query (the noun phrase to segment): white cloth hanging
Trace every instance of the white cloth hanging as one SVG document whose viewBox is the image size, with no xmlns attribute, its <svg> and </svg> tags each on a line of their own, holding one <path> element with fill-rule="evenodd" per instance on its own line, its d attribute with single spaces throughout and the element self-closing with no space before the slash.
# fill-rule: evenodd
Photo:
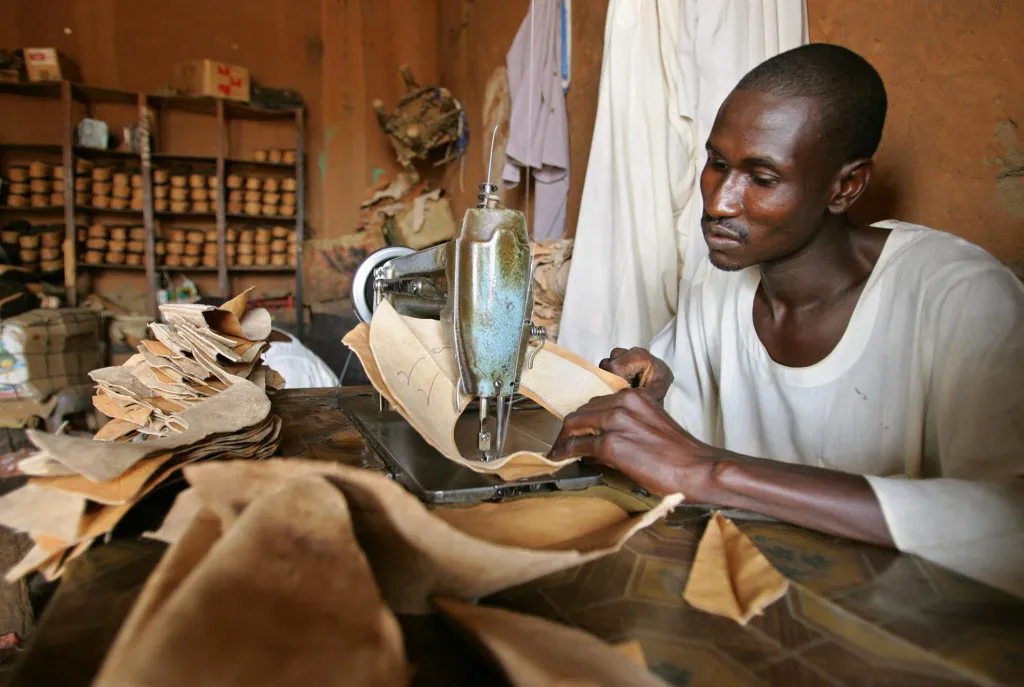
<svg viewBox="0 0 1024 687">
<path fill-rule="evenodd" d="M 701 201 L 696 184 L 706 139 L 722 100 L 748 70 L 768 57 L 806 42 L 806 14 L 803 0 L 611 0 L 606 21 L 605 46 L 597 114 L 576 235 L 576 241 L 561 323 L 559 342 L 595 363 L 616 346 L 645 346 L 675 314 L 681 279 L 706 251 L 699 229 Z M 690 261 L 687 252 L 699 256 Z"/>
<path fill-rule="evenodd" d="M 506 57 L 511 106 L 507 157 L 502 178 L 511 188 L 520 182 L 522 166 L 531 168 L 534 181 L 532 236 L 535 241 L 544 242 L 561 238 L 565 234 L 566 209 L 569 186 L 569 152 L 568 121 L 561 79 L 561 0 L 532 0 L 527 14 Z"/>
</svg>

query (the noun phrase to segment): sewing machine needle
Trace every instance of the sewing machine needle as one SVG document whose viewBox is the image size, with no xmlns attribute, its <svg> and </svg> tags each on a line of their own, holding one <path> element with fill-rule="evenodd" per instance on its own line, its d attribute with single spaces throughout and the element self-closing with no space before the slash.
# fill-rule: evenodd
<svg viewBox="0 0 1024 687">
<path fill-rule="evenodd" d="M 497 438 L 498 440 L 496 457 L 501 458 L 504 447 L 504 441 L 506 428 L 504 408 L 505 410 L 505 400 L 499 385 L 497 399 Z"/>
<path fill-rule="evenodd" d="M 478 448 L 482 453 L 485 461 L 488 457 L 488 453 L 491 449 L 491 436 L 486 427 L 488 414 L 488 400 L 486 396 L 481 396 L 479 399 L 479 417 L 480 427 L 478 437 Z"/>
</svg>

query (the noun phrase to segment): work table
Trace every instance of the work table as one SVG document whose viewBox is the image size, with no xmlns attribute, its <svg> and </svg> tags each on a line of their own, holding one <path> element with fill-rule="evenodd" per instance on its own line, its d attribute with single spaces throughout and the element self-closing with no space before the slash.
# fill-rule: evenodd
<svg viewBox="0 0 1024 687">
<path fill-rule="evenodd" d="M 485 602 L 577 626 L 613 643 L 637 639 L 651 669 L 670 684 L 683 685 L 998 685 L 1024 684 L 1024 602 L 911 556 L 770 521 L 736 518 L 737 525 L 792 584 L 785 596 L 745 626 L 689 607 L 681 596 L 692 560 L 709 514 L 707 509 L 685 505 L 654 526 L 635 535 L 619 553 L 493 596 Z M 165 549 L 161 543 L 126 537 L 93 549 L 70 567 L 10 685 L 88 685 L 140 588 Z M 348 399 L 373 392 L 360 388 L 282 391 L 274 397 L 274 409 L 284 421 L 280 456 L 330 461 L 378 471 L 386 469 L 341 410 Z M 417 663 L 415 685 L 470 685 L 494 683 L 490 668 L 437 616 L 401 618 L 411 662 Z M 598 486 L 594 494 L 635 500 L 629 492 Z"/>
</svg>

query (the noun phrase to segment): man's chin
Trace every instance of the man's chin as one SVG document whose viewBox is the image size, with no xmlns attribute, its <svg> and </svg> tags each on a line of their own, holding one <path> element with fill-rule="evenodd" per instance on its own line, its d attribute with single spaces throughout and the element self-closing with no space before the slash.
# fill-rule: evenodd
<svg viewBox="0 0 1024 687">
<path fill-rule="evenodd" d="M 729 272 L 735 272 L 743 269 L 747 266 L 738 260 L 730 260 L 712 250 L 709 254 L 709 260 L 714 267 L 722 271 Z"/>
</svg>

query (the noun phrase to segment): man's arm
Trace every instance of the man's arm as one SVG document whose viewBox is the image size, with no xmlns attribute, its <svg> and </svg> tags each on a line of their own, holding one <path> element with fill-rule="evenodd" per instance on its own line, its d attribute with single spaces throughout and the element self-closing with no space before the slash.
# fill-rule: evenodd
<svg viewBox="0 0 1024 687">
<path fill-rule="evenodd" d="M 895 546 L 876 495 L 864 476 L 740 455 L 700 442 L 673 420 L 660 404 L 661 391 L 671 384 L 671 372 L 659 361 L 641 348 L 628 351 L 616 350 L 601 366 L 632 381 L 638 387 L 594 399 L 566 418 L 563 428 L 550 453 L 551 457 L 591 457 L 626 474 L 647 490 L 657 494 L 682 492 L 688 500 L 750 510 L 815 530 L 890 547 Z"/>
</svg>

